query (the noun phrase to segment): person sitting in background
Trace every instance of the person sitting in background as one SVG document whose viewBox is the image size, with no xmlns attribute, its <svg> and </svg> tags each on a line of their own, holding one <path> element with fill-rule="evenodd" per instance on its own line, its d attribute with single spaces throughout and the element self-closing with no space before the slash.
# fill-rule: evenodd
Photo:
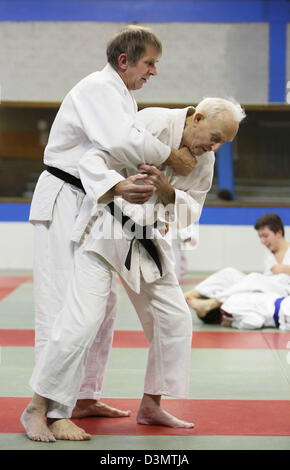
<svg viewBox="0 0 290 470">
<path fill-rule="evenodd" d="M 203 322 L 219 324 L 223 326 L 230 326 L 241 329 L 246 328 L 260 328 L 264 326 L 278 326 L 282 329 L 290 329 L 290 311 L 287 315 L 288 300 L 283 301 L 283 320 L 280 318 L 280 325 L 272 319 L 278 307 L 282 303 L 277 300 L 290 296 L 290 244 L 284 237 L 285 233 L 282 219 L 276 214 L 265 214 L 257 220 L 255 226 L 262 244 L 268 249 L 264 264 L 264 273 L 251 273 L 247 275 L 232 267 L 223 269 L 215 273 L 200 283 L 193 289 L 185 294 L 186 301 L 191 308 L 195 310 L 198 316 Z"/>
</svg>

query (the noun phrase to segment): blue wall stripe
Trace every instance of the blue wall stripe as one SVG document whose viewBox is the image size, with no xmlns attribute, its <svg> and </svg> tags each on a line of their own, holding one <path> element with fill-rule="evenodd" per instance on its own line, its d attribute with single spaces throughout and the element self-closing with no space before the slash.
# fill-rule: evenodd
<svg viewBox="0 0 290 470">
<path fill-rule="evenodd" d="M 222 146 L 217 153 L 217 167 L 218 189 L 226 189 L 230 190 L 234 198 L 235 195 L 234 188 L 234 181 L 233 158 L 233 144 L 230 142 L 225 142 Z"/>
<path fill-rule="evenodd" d="M 280 207 L 218 207 L 208 206 L 204 208 L 200 221 L 200 224 L 227 225 L 248 225 L 253 226 L 258 218 L 266 213 L 275 213 L 279 215 L 285 225 L 290 225 L 290 208 Z"/>
<path fill-rule="evenodd" d="M 31 204 L 25 203 L 0 203 L 0 221 L 3 222 L 27 222 L 29 217 L 30 205 Z"/>
<path fill-rule="evenodd" d="M 269 102 L 285 102 L 286 98 L 286 59 L 287 37 L 287 24 L 280 21 L 274 21 L 270 23 L 269 40 Z"/>
<path fill-rule="evenodd" d="M 242 0 L 229 1 L 215 0 L 202 1 L 186 0 L 94 0 L 0 0 L 0 21 L 113 21 L 128 22 L 133 21 L 148 22 L 268 22 L 273 17 L 281 19 L 285 22 L 290 21 L 290 6 L 287 0 L 277 0 L 273 1 L 253 0 L 248 1 Z"/>
<path fill-rule="evenodd" d="M 277 213 L 282 219 L 285 225 L 290 225 L 290 207 L 225 207 L 205 206 L 203 210 L 200 222 L 201 224 L 228 225 L 249 225 L 253 226 L 258 218 L 265 213 Z M 29 217 L 30 205 L 29 203 L 0 203 L 0 222 L 27 222 Z M 0 228 L 0 234 L 1 232 L 1 226 Z"/>
</svg>

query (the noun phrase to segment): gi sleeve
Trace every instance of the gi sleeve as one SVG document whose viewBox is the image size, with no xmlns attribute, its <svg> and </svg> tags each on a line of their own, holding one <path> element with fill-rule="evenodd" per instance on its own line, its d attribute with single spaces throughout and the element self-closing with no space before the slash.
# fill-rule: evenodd
<svg viewBox="0 0 290 470">
<path fill-rule="evenodd" d="M 234 328 L 241 329 L 258 329 L 262 328 L 264 324 L 264 320 L 262 316 L 256 313 L 250 313 L 242 316 L 234 317 L 232 324 L 233 329 Z"/>
<path fill-rule="evenodd" d="M 108 152 L 111 158 L 117 162 L 122 162 L 123 167 L 129 168 L 133 166 L 135 168 L 142 163 L 146 163 L 158 166 L 165 162 L 169 156 L 171 151 L 169 146 L 161 142 L 153 136 L 145 129 L 135 126 L 134 119 L 134 113 L 129 111 L 127 100 L 133 97 L 123 97 L 119 90 L 110 83 L 104 82 L 97 85 L 92 83 L 75 92 L 72 97 L 75 110 L 78 115 L 81 128 L 96 149 Z"/>
<path fill-rule="evenodd" d="M 88 197 L 96 204 L 101 196 L 102 196 L 114 186 L 125 178 L 115 170 L 109 169 L 106 163 L 106 159 L 107 155 L 101 150 L 96 151 L 96 150 L 93 146 L 92 149 L 85 153 L 80 160 L 78 165 L 79 175 Z"/>
</svg>

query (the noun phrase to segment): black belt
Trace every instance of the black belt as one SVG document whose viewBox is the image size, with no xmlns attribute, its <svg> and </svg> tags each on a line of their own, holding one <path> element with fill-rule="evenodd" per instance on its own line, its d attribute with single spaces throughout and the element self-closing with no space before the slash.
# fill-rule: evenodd
<svg viewBox="0 0 290 470">
<path fill-rule="evenodd" d="M 47 166 L 46 169 L 48 172 L 60 179 L 81 189 L 85 194 L 86 192 L 82 184 L 81 180 L 66 172 L 57 168 L 49 166 Z"/>
<path fill-rule="evenodd" d="M 138 239 L 141 244 L 152 258 L 157 266 L 161 276 L 162 276 L 162 267 L 158 253 L 157 249 L 151 239 L 146 238 L 147 235 L 152 233 L 152 226 L 141 226 L 135 223 L 132 219 L 127 216 L 123 214 L 119 207 L 113 202 L 111 202 L 106 206 L 113 217 L 114 216 L 121 224 L 123 229 L 126 224 L 126 228 L 130 229 L 130 231 L 136 235 L 131 240 L 128 253 L 125 262 L 125 266 L 129 271 L 131 266 L 132 249 L 133 243 L 135 239 Z M 81 189 L 85 194 L 86 192 L 82 184 L 81 180 L 66 172 L 55 167 L 47 166 L 46 170 L 53 175 L 58 178 Z"/>
</svg>

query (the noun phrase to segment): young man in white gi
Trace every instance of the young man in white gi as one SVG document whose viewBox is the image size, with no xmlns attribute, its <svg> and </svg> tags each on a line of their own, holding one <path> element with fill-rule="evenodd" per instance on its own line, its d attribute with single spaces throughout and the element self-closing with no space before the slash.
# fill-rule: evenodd
<svg viewBox="0 0 290 470">
<path fill-rule="evenodd" d="M 119 200 L 115 201 L 115 218 L 106 210 L 100 211 L 99 202 L 110 200 L 110 193 L 104 191 L 97 204 L 90 197 L 90 186 L 84 184 L 88 196 L 83 204 L 74 233 L 74 240 L 81 242 L 75 254 L 75 270 L 69 286 L 65 305 L 54 324 L 50 341 L 36 366 L 31 382 L 36 394 L 64 405 L 70 414 L 76 399 L 76 390 L 80 386 L 89 349 L 105 315 L 105 308 L 111 284 L 112 266 L 123 278 L 125 287 L 136 309 L 150 344 L 149 357 L 145 383 L 145 392 L 138 413 L 138 422 L 144 424 L 159 424 L 176 427 L 192 427 L 191 423 L 183 422 L 165 412 L 160 405 L 161 394 L 185 397 L 187 393 L 192 326 L 190 314 L 173 270 L 172 254 L 163 237 L 165 221 L 178 220 L 178 227 L 186 226 L 199 218 L 204 196 L 204 188 L 195 187 L 194 171 L 190 177 L 180 178 L 165 167 L 163 172 L 155 167 L 142 164 L 141 169 L 146 171 L 156 190 L 153 202 L 149 207 L 149 219 L 156 207 L 156 195 L 164 206 L 171 204 L 169 219 L 164 220 L 164 211 L 159 207 L 156 219 L 151 221 L 159 224 L 159 230 L 152 227 L 161 260 L 161 265 L 151 258 L 139 239 L 123 233 L 125 229 L 117 218 L 119 207 L 138 224 L 142 224 L 143 215 L 135 208 Z M 212 149 L 218 148 L 223 142 L 234 139 L 242 116 L 241 108 L 230 103 L 213 109 L 206 101 L 202 110 L 156 110 L 156 121 L 162 121 L 159 138 L 172 141 L 174 145 L 186 144 L 197 157 Z M 103 153 L 107 165 L 124 172 L 124 177 L 137 169 Z M 172 136 L 168 132 L 170 121 L 164 126 L 164 113 L 170 113 L 171 124 L 174 123 L 174 113 L 178 124 Z M 94 149 L 86 155 L 80 166 L 80 174 L 82 178 L 83 163 L 95 153 Z M 118 243 L 106 236 L 113 231 Z M 209 158 L 212 171 L 213 157 L 210 153 Z M 129 253 L 131 263 L 127 264 Z M 185 129 L 182 133 L 187 113 Z M 67 361 L 67 353 L 72 360 Z M 86 172 L 90 165 L 85 164 Z M 56 352 L 58 360 L 53 359 Z"/>
<path fill-rule="evenodd" d="M 278 326 L 282 329 L 289 329 L 290 311 L 286 313 L 288 304 L 286 299 L 290 294 L 290 243 L 285 240 L 283 222 L 277 214 L 265 214 L 257 220 L 255 226 L 261 241 L 267 248 L 264 265 L 264 273 L 251 273 L 247 275 L 234 268 L 226 268 L 213 274 L 185 294 L 188 305 L 196 311 L 199 318 L 206 323 L 219 323 L 223 326 L 227 326 L 242 329 L 262 328 L 264 326 Z M 283 299 L 280 310 L 280 303 L 279 299 Z M 278 313 L 280 318 L 279 323 L 277 319 Z"/>
<path fill-rule="evenodd" d="M 48 340 L 50 330 L 56 316 L 61 309 L 69 277 L 72 270 L 74 249 L 71 240 L 71 232 L 83 200 L 84 194 L 74 183 L 74 179 L 79 177 L 78 165 L 88 149 L 93 146 L 97 149 L 112 153 L 125 160 L 138 160 L 158 165 L 164 163 L 169 165 L 182 174 L 189 174 L 195 163 L 188 149 L 175 150 L 159 141 L 144 129 L 136 128 L 134 122 L 137 106 L 131 91 L 139 89 L 153 76 L 157 74 L 156 65 L 162 49 L 160 41 L 152 31 L 138 26 L 131 26 L 124 29 L 109 42 L 107 53 L 109 64 L 100 72 L 94 73 L 82 80 L 65 98 L 53 124 L 43 160 L 48 167 L 40 176 L 34 195 L 31 208 L 30 221 L 35 225 L 34 268 L 35 314 L 35 357 L 36 363 Z M 138 175 L 125 179 L 115 172 L 107 170 L 102 172 L 101 187 L 106 190 L 114 187 L 115 193 L 130 202 L 141 204 L 148 200 L 154 191 L 152 185 L 137 185 Z M 75 412 L 75 417 L 86 414 L 112 416 L 127 416 L 128 413 L 113 409 L 97 402 L 100 394 L 90 388 L 91 377 L 95 372 L 89 366 L 79 397 L 78 408 Z M 52 434 L 48 435 L 45 417 L 46 411 L 39 402 L 30 413 L 26 413 L 25 424 L 29 436 L 34 439 L 54 439 Z M 92 349 L 91 365 L 100 348 L 108 354 L 111 345 L 112 329 L 115 313 L 111 306 L 115 303 L 113 291 L 109 302 L 107 315 Z M 60 434 L 79 439 L 88 437 L 84 432 L 67 420 L 62 420 Z M 92 165 L 90 172 L 91 179 L 89 183 L 94 193 L 94 197 L 98 198 L 100 178 L 99 167 L 94 170 Z M 71 175 L 71 179 L 65 182 L 54 175 L 61 170 Z M 103 380 L 103 370 L 99 377 L 99 390 Z M 60 409 L 57 417 L 61 417 Z"/>
</svg>

